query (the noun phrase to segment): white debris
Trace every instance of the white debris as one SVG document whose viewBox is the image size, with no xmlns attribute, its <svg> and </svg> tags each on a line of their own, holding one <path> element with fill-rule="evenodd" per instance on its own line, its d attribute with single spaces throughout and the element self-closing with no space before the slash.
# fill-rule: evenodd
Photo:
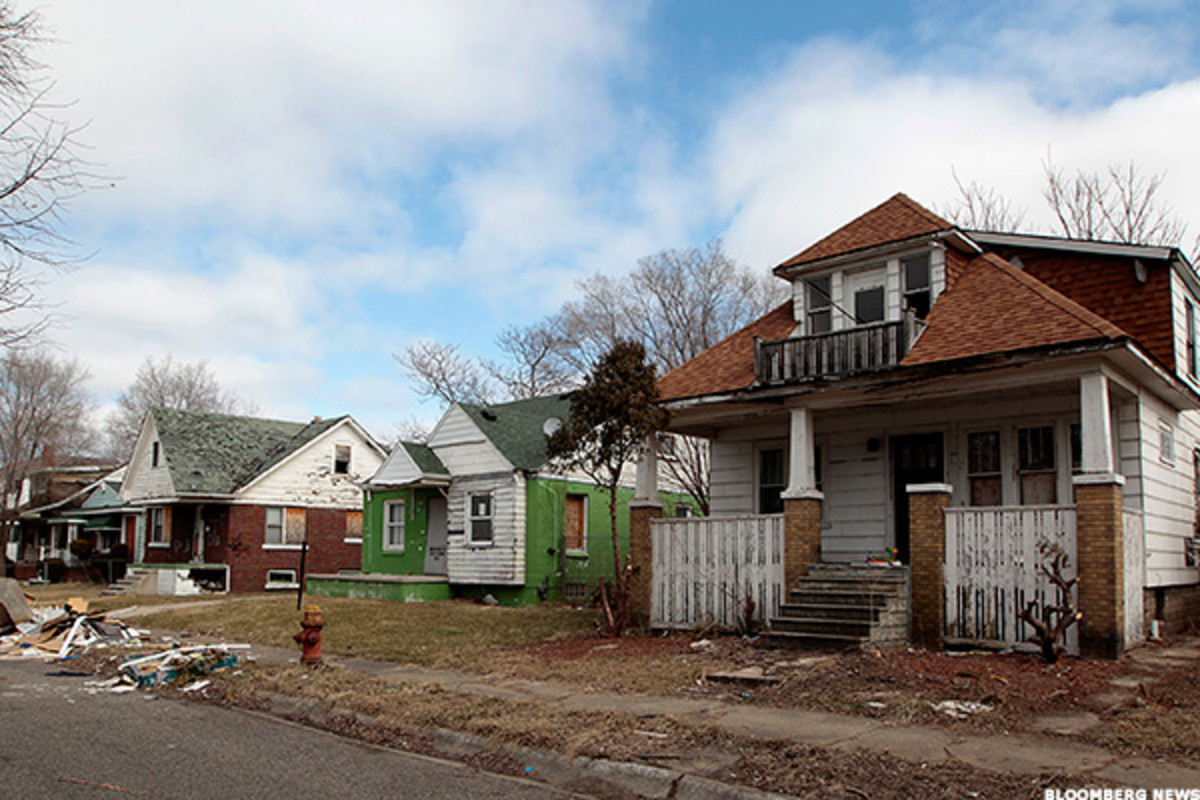
<svg viewBox="0 0 1200 800">
<path fill-rule="evenodd" d="M 956 719 L 963 719 L 975 714 L 984 713 L 992 711 L 994 706 L 973 701 L 946 700 L 936 704 L 931 704 L 934 710 Z"/>
</svg>

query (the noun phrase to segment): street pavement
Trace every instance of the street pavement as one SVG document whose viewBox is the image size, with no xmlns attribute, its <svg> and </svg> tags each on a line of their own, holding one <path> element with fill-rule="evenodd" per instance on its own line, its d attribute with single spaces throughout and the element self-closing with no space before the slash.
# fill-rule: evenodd
<svg viewBox="0 0 1200 800">
<path fill-rule="evenodd" d="M 580 797 L 535 783 L 476 771 L 461 764 L 387 750 L 261 715 L 205 704 L 165 700 L 140 692 L 118 694 L 86 686 L 95 676 L 70 675 L 69 663 L 19 662 L 0 662 L 0 797 L 10 800 L 57 798 L 274 798 L 343 797 L 364 798 L 531 798 L 535 800 Z"/>
</svg>

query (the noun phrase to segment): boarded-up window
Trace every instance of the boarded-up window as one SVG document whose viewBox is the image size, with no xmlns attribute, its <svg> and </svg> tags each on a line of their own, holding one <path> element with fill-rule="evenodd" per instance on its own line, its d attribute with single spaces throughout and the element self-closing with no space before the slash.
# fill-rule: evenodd
<svg viewBox="0 0 1200 800">
<path fill-rule="evenodd" d="M 291 544 L 299 544 L 303 543 L 306 537 L 306 509 L 302 508 L 286 508 L 286 543 Z"/>
<path fill-rule="evenodd" d="M 349 511 L 346 515 L 346 522 L 345 539 L 357 539 L 361 540 L 363 533 L 363 511 Z"/>
<path fill-rule="evenodd" d="M 1020 484 L 1020 501 L 1022 505 L 1032 505 L 1053 504 L 1057 502 L 1057 477 L 1053 426 L 1018 428 L 1018 473 Z"/>
<path fill-rule="evenodd" d="M 586 503 L 587 499 L 585 495 L 567 495 L 565 514 L 566 519 L 565 548 L 569 551 L 586 551 L 587 546 L 586 539 Z"/>
<path fill-rule="evenodd" d="M 1002 491 L 1000 447 L 1000 433 L 996 431 L 975 432 L 968 435 L 968 474 L 970 489 L 970 505 L 975 506 L 1002 506 Z"/>
</svg>

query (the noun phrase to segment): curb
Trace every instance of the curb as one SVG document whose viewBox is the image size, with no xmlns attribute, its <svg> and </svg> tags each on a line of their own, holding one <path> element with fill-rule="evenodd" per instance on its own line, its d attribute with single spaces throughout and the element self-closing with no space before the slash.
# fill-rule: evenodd
<svg viewBox="0 0 1200 800">
<path fill-rule="evenodd" d="M 788 800 L 789 796 L 726 783 L 681 772 L 643 764 L 585 757 L 572 757 L 521 746 L 510 746 L 491 742 L 484 738 L 444 728 L 436 728 L 426 732 L 426 739 L 440 757 L 460 761 L 489 751 L 504 754 L 524 765 L 526 777 L 557 788 L 583 793 L 646 800 Z M 269 703 L 261 712 L 318 728 L 349 718 L 366 728 L 380 722 L 376 717 L 328 708 L 314 701 L 277 693 L 266 693 L 258 695 Z"/>
</svg>

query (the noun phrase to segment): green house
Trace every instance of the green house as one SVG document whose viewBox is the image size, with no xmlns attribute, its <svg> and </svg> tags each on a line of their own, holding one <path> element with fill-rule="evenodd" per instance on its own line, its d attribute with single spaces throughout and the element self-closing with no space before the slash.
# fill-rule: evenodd
<svg viewBox="0 0 1200 800">
<path fill-rule="evenodd" d="M 546 436 L 569 415 L 569 400 L 563 395 L 485 406 L 456 403 L 445 413 L 425 444 L 400 443 L 365 486 L 361 576 L 312 577 L 310 591 L 335 595 L 414 600 L 491 595 L 504 604 L 526 604 L 545 599 L 587 600 L 614 571 L 607 494 L 582 474 L 564 474 L 547 463 Z M 619 537 L 623 552 L 627 552 L 631 485 L 619 490 Z M 691 513 L 690 503 L 678 494 L 661 493 L 667 515 Z"/>
</svg>

